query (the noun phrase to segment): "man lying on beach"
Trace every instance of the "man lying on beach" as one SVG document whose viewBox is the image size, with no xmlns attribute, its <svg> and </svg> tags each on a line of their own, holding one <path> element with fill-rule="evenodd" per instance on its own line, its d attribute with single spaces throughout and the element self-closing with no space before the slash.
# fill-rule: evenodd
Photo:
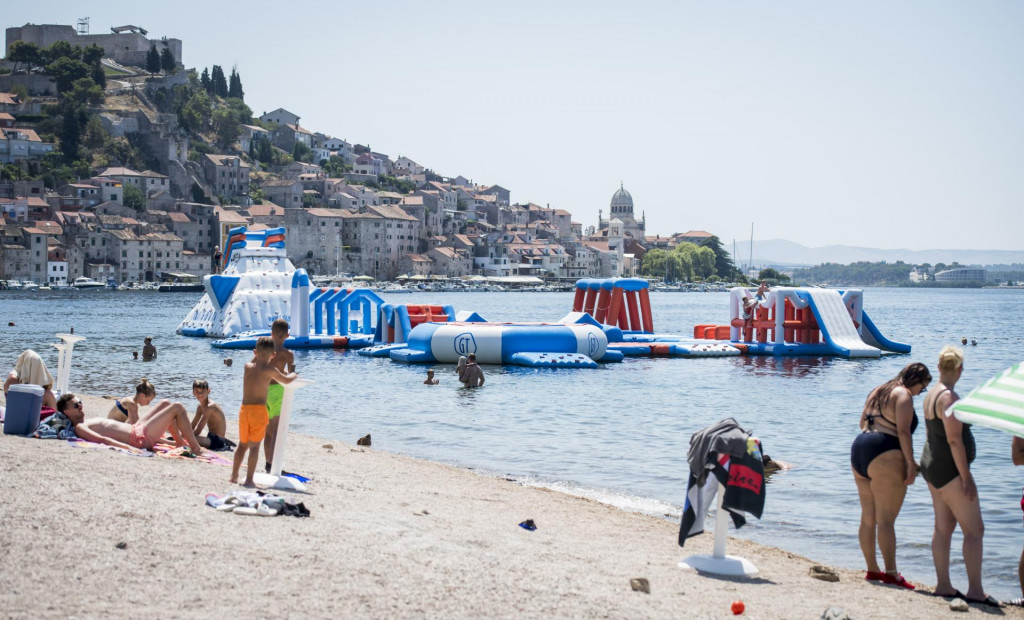
<svg viewBox="0 0 1024 620">
<path fill-rule="evenodd" d="M 220 405 L 210 400 L 209 396 L 211 391 L 207 381 L 198 379 L 193 382 L 193 394 L 199 403 L 196 408 L 196 412 L 191 424 L 192 430 L 201 446 L 217 451 L 223 450 L 234 446 L 234 444 L 225 438 L 226 432 L 226 422 L 224 413 Z M 201 434 L 208 426 L 208 431 L 205 437 Z"/>
<path fill-rule="evenodd" d="M 196 455 L 201 454 L 202 449 L 191 430 L 185 409 L 180 403 L 172 403 L 166 400 L 160 401 L 152 410 L 141 416 L 137 423 L 131 424 L 105 418 L 97 418 L 85 419 L 83 402 L 72 393 L 68 393 L 61 396 L 57 403 L 57 410 L 65 415 L 72 421 L 76 435 L 83 440 L 129 450 L 150 449 L 168 432 L 173 436 L 177 447 L 188 446 Z"/>
</svg>

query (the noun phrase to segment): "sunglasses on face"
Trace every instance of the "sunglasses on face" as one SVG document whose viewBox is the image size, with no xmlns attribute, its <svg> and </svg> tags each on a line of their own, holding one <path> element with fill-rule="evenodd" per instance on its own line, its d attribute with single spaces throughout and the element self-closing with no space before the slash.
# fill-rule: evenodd
<svg viewBox="0 0 1024 620">
<path fill-rule="evenodd" d="M 71 404 L 72 408 L 79 409 L 79 410 L 83 409 L 83 404 L 81 401 L 77 401 Z"/>
</svg>

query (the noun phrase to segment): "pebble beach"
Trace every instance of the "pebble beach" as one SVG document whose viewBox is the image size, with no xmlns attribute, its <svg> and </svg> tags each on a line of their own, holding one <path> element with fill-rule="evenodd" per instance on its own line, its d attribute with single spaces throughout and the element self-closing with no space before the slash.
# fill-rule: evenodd
<svg viewBox="0 0 1024 620">
<path fill-rule="evenodd" d="M 207 493 L 225 494 L 240 487 L 228 483 L 230 467 L 188 460 L 137 456 L 109 449 L 85 449 L 60 441 L 0 435 L 0 487 L 5 498 L 0 544 L 6 586 L 0 593 L 0 604 L 8 617 L 134 617 L 166 614 L 391 618 L 400 617 L 503 617 L 720 618 L 733 616 L 733 602 L 743 601 L 743 618 L 817 618 L 830 608 L 842 608 L 850 618 L 940 618 L 991 613 L 1024 618 L 1020 608 L 951 610 L 948 601 L 927 595 L 928 583 L 913 592 L 864 582 L 862 571 L 833 568 L 838 581 L 822 581 L 809 576 L 815 562 L 780 549 L 732 538 L 727 552 L 753 561 L 761 573 L 752 579 L 724 578 L 684 571 L 677 564 L 692 553 L 711 553 L 710 531 L 677 547 L 678 522 L 624 511 L 600 503 L 446 465 L 376 451 L 371 447 L 294 434 L 289 436 L 288 467 L 312 479 L 305 494 L 291 494 L 311 511 L 310 518 L 241 516 L 212 509 L 203 502 Z M 83 396 L 88 416 L 105 415 L 111 402 L 99 396 Z M 647 579 L 650 592 L 632 589 L 631 579 Z M 530 532 L 517 524 L 531 518 L 538 529 Z"/>
</svg>

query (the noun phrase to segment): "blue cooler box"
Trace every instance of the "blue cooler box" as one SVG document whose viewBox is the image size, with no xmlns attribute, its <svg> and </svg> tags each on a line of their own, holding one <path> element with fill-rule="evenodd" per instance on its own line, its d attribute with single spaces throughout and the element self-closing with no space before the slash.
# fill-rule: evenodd
<svg viewBox="0 0 1024 620">
<path fill-rule="evenodd" d="M 40 415 L 44 393 L 44 387 L 28 384 L 16 384 L 9 387 L 6 399 L 6 410 L 3 428 L 3 434 L 29 435 L 39 426 Z"/>
</svg>

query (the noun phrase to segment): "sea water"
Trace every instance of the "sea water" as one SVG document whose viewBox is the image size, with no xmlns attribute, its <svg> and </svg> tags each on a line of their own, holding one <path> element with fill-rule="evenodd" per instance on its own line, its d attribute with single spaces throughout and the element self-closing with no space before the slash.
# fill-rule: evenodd
<svg viewBox="0 0 1024 620">
<path fill-rule="evenodd" d="M 767 454 L 794 467 L 769 477 L 765 513 L 734 534 L 789 550 L 825 563 L 863 569 L 857 538 L 860 509 L 849 463 L 849 452 L 866 394 L 912 361 L 923 361 L 934 371 L 940 347 L 975 338 L 978 346 L 966 346 L 965 368 L 958 390 L 962 395 L 1024 356 L 1024 338 L 1019 317 L 1024 290 L 866 289 L 864 307 L 885 336 L 913 345 L 913 353 L 865 360 L 811 357 L 738 357 L 699 359 L 631 358 L 593 370 L 486 367 L 486 385 L 481 389 L 460 388 L 452 365 L 432 365 L 440 385 L 423 386 L 426 367 L 331 350 L 295 352 L 299 373 L 317 384 L 296 391 L 292 431 L 351 442 L 370 432 L 374 448 L 453 464 L 606 502 L 615 506 L 679 520 L 688 470 L 686 454 L 691 434 L 727 416 L 763 439 Z M 75 347 L 70 389 L 99 395 L 128 396 L 137 380 L 146 376 L 156 385 L 159 397 L 183 401 L 192 409 L 191 380 L 208 379 L 214 398 L 232 417 L 240 402 L 242 367 L 249 353 L 211 349 L 208 340 L 175 336 L 176 326 L 198 299 L 198 294 L 98 291 L 0 292 L 0 365 L 11 365 L 24 348 L 35 348 L 56 374 L 55 333 L 71 329 L 88 339 Z M 1022 544 L 1020 498 L 1024 469 L 1012 466 L 1010 435 L 976 427 L 977 459 L 973 465 L 986 525 L 984 571 L 986 590 L 1001 599 L 1019 595 L 1016 570 Z M 571 311 L 573 293 L 476 293 L 462 292 L 383 296 L 393 303 L 451 304 L 458 310 L 472 310 L 493 321 L 554 321 Z M 908 579 L 934 585 L 930 546 L 933 516 L 928 487 L 920 477 L 910 489 L 896 525 L 899 568 Z M 728 293 L 651 293 L 656 331 L 691 335 L 695 323 L 727 323 Z M 958 532 L 951 553 L 954 584 L 964 591 L 966 583 Z M 155 362 L 132 361 L 132 351 L 141 351 L 144 336 L 152 336 L 160 354 Z M 913 439 L 918 457 L 925 439 L 923 423 Z M 301 473 L 301 462 L 287 462 L 286 467 Z M 532 518 L 543 528 L 544 515 L 530 514 Z"/>
</svg>

